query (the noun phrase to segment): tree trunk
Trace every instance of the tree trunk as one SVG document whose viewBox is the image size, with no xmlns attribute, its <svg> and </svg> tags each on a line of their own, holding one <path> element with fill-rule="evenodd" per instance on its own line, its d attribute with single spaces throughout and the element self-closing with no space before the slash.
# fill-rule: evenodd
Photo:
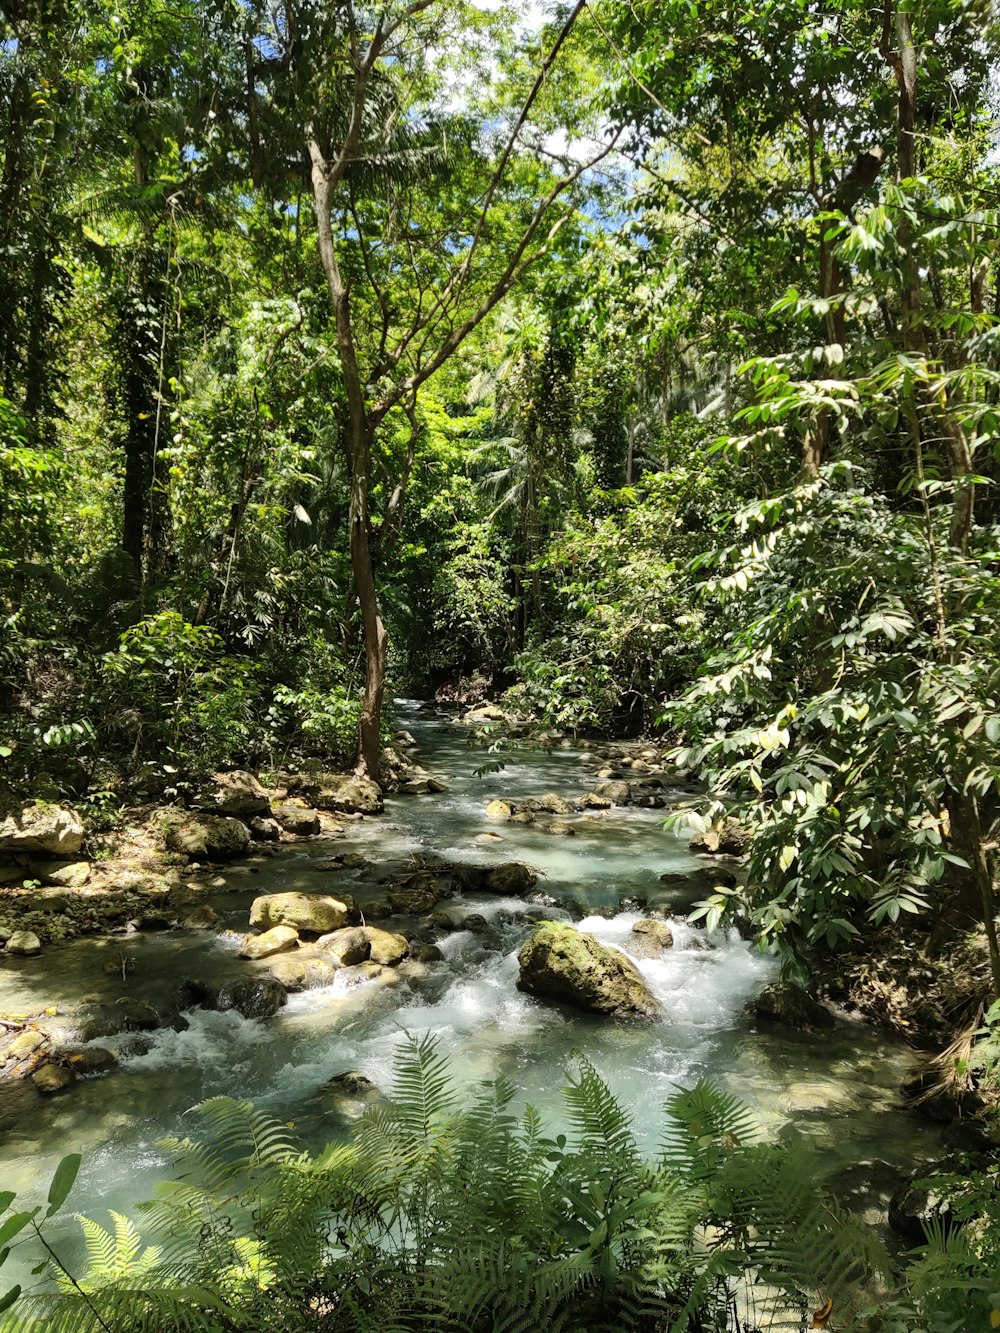
<svg viewBox="0 0 1000 1333">
<path fill-rule="evenodd" d="M 359 728 L 358 772 L 377 781 L 380 773 L 380 726 L 387 664 L 388 636 L 380 615 L 372 557 L 369 506 L 371 474 L 371 443 L 374 426 L 368 412 L 351 323 L 350 294 L 340 270 L 331 223 L 332 186 L 329 171 L 317 145 L 311 142 L 312 178 L 315 199 L 318 245 L 336 322 L 337 339 L 347 402 L 347 430 L 346 453 L 350 476 L 350 498 L 349 517 L 351 566 L 362 619 L 366 671 Z"/>
</svg>

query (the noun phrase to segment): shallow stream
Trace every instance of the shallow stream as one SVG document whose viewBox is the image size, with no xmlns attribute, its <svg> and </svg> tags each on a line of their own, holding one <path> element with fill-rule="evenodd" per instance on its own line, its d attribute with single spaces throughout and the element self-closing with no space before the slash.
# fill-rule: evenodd
<svg viewBox="0 0 1000 1333">
<path fill-rule="evenodd" d="M 186 1012 L 187 1029 L 150 1032 L 147 1053 L 129 1055 L 126 1039 L 117 1039 L 123 1066 L 109 1077 L 80 1081 L 65 1094 L 43 1101 L 29 1083 L 0 1088 L 1 1187 L 42 1198 L 53 1166 L 65 1152 L 81 1151 L 85 1162 L 70 1205 L 86 1215 L 133 1210 L 167 1169 L 159 1139 L 185 1130 L 184 1111 L 207 1096 L 225 1093 L 250 1099 L 296 1125 L 313 1144 L 341 1133 L 352 1110 L 323 1087 L 335 1074 L 356 1069 L 387 1089 L 404 1034 L 435 1033 L 463 1081 L 507 1075 L 531 1103 L 549 1112 L 558 1105 L 562 1071 L 574 1049 L 585 1052 L 634 1115 L 638 1132 L 652 1147 L 659 1135 L 659 1108 L 674 1089 L 707 1075 L 751 1104 L 768 1134 L 811 1137 L 833 1170 L 850 1167 L 857 1201 L 876 1218 L 890 1176 L 883 1164 L 907 1169 L 941 1151 L 937 1131 L 905 1113 L 898 1090 L 911 1059 L 905 1047 L 849 1021 L 817 1036 L 755 1027 L 745 1005 L 774 974 L 774 963 L 732 933 L 713 936 L 675 919 L 675 945 L 662 960 L 637 962 L 664 1007 L 663 1021 L 637 1028 L 579 1014 L 517 992 L 517 952 L 528 928 L 501 919 L 524 904 L 470 894 L 456 903 L 498 922 L 492 939 L 460 929 L 438 941 L 446 957 L 399 987 L 334 985 L 290 996 L 288 1006 L 266 1023 L 199 1009 Z M 348 839 L 304 841 L 225 870 L 231 891 L 212 900 L 230 934 L 166 932 L 103 940 L 83 939 L 33 960 L 5 960 L 0 976 L 0 1010 L 31 1011 L 56 1003 L 64 1013 L 92 994 L 157 998 L 184 977 L 243 973 L 236 951 L 252 896 L 291 889 L 353 892 L 365 903 L 364 871 L 319 869 L 332 854 L 356 850 L 375 863 L 412 856 L 476 862 L 528 861 L 542 871 L 544 892 L 598 910 L 615 909 L 622 897 L 662 889 L 659 876 L 707 864 L 689 852 L 684 835 L 664 829 L 662 811 L 630 808 L 570 816 L 576 836 L 559 838 L 533 826 L 488 823 L 483 810 L 492 797 L 524 798 L 554 790 L 568 797 L 590 790 L 595 763 L 574 750 L 513 752 L 500 772 L 477 777 L 484 751 L 468 745 L 468 733 L 404 703 L 399 721 L 418 739 L 420 760 L 449 781 L 447 794 L 388 797 L 384 816 L 348 826 Z M 603 940 L 625 947 L 637 911 L 588 917 L 580 924 Z M 395 927 L 412 935 L 419 919 L 399 918 Z M 122 967 L 121 981 L 103 971 L 108 962 Z"/>
</svg>

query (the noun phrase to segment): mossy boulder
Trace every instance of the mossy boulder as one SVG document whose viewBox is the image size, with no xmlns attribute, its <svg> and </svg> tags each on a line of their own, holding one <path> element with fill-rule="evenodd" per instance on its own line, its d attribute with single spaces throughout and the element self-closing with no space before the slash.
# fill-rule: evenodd
<svg viewBox="0 0 1000 1333">
<path fill-rule="evenodd" d="M 520 975 L 517 984 L 520 990 L 544 998 L 553 999 L 587 1011 L 613 1017 L 651 1020 L 661 1015 L 660 1007 L 635 966 L 625 955 L 601 943 L 593 936 L 560 922 L 545 922 L 530 936 L 519 952 Z"/>
<path fill-rule="evenodd" d="M 45 1096 L 53 1095 L 69 1087 L 74 1082 L 74 1074 L 69 1070 L 59 1065 L 48 1064 L 36 1071 L 32 1076 L 32 1082 L 38 1091 Z"/>
<path fill-rule="evenodd" d="M 283 893 L 264 895 L 253 900 L 250 911 L 250 926 L 265 931 L 277 926 L 290 926 L 302 933 L 320 935 L 340 929 L 348 923 L 352 905 L 341 899 L 324 895 L 312 895 L 295 891 Z"/>
<path fill-rule="evenodd" d="M 400 963 L 408 955 L 410 947 L 407 939 L 402 935 L 373 927 L 363 927 L 369 946 L 369 957 L 371 961 L 383 965 L 394 966 Z"/>
<path fill-rule="evenodd" d="M 540 812 L 558 815 L 566 815 L 572 813 L 572 807 L 566 799 L 556 793 L 549 792 L 538 797 L 533 803 L 535 809 Z"/>
<path fill-rule="evenodd" d="M 168 849 L 199 859 L 218 860 L 231 859 L 245 854 L 249 850 L 251 839 L 249 828 L 238 818 L 206 814 L 193 816 L 170 829 L 166 838 Z"/>
<path fill-rule="evenodd" d="M 727 817 L 719 823 L 702 832 L 697 833 L 690 839 L 689 846 L 692 851 L 717 855 L 743 856 L 748 849 L 752 838 L 750 832 L 733 817 Z"/>
<path fill-rule="evenodd" d="M 319 770 L 295 775 L 288 781 L 289 790 L 297 792 L 311 800 L 321 808 L 345 813 L 371 815 L 381 813 L 383 809 L 382 790 L 377 783 L 365 777 L 349 774 L 341 774 Z"/>
</svg>

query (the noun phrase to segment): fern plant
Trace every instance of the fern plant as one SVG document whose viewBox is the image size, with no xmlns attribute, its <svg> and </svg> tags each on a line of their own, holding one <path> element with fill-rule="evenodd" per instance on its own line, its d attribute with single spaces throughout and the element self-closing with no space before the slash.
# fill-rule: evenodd
<svg viewBox="0 0 1000 1333">
<path fill-rule="evenodd" d="M 9 1333 L 174 1333 L 393 1333 L 431 1327 L 444 1333 L 612 1333 L 746 1328 L 749 1309 L 801 1318 L 812 1296 L 835 1295 L 838 1308 L 848 1314 L 864 1280 L 888 1267 L 881 1252 L 825 1200 L 796 1155 L 759 1143 L 753 1119 L 738 1102 L 704 1083 L 671 1099 L 661 1152 L 650 1162 L 640 1149 L 629 1115 L 588 1061 L 580 1057 L 565 1089 L 567 1132 L 549 1136 L 536 1110 L 514 1113 L 515 1087 L 500 1077 L 464 1107 L 444 1058 L 429 1037 L 404 1048 L 393 1100 L 367 1112 L 346 1144 L 333 1144 L 314 1156 L 300 1150 L 288 1128 L 243 1102 L 217 1097 L 198 1108 L 205 1135 L 168 1142 L 179 1171 L 142 1210 L 155 1242 L 146 1246 L 133 1222 L 113 1214 L 111 1229 L 83 1219 L 88 1265 L 79 1279 L 62 1276 L 53 1290 L 23 1298 L 0 1326 Z"/>
</svg>

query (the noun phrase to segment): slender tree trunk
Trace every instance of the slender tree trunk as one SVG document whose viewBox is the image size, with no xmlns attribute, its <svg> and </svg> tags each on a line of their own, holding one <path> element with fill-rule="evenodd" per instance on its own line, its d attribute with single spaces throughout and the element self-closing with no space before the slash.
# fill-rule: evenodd
<svg viewBox="0 0 1000 1333">
<path fill-rule="evenodd" d="M 388 638 L 380 613 L 372 558 L 369 501 L 371 474 L 371 443 L 374 426 L 367 409 L 351 324 L 350 295 L 340 270 L 331 223 L 332 186 L 329 174 L 318 147 L 311 144 L 313 189 L 316 207 L 318 245 L 335 317 L 338 347 L 347 401 L 346 453 L 350 476 L 349 520 L 351 567 L 361 613 L 366 670 L 359 730 L 358 772 L 378 781 L 380 770 L 380 724 L 387 664 Z"/>
</svg>

